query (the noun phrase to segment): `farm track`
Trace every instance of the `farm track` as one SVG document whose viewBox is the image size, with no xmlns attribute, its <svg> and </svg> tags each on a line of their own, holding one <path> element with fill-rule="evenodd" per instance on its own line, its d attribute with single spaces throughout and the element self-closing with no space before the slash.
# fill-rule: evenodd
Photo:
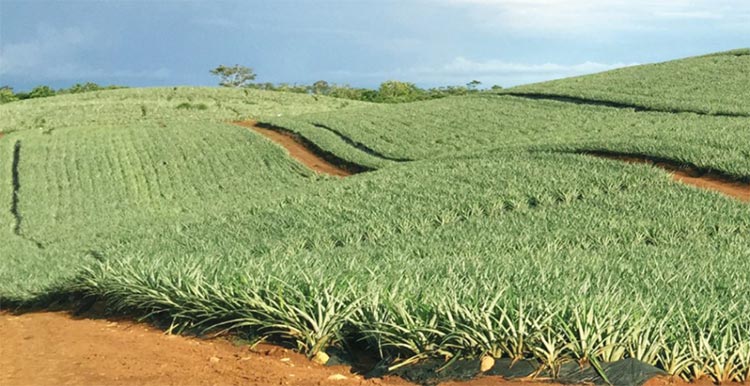
<svg viewBox="0 0 750 386">
<path fill-rule="evenodd" d="M 708 190 L 716 191 L 728 196 L 735 198 L 741 201 L 750 202 L 750 182 L 740 181 L 730 176 L 723 174 L 707 170 L 703 170 L 692 165 L 681 165 L 675 161 L 635 154 L 627 154 L 611 152 L 590 151 L 581 153 L 593 156 L 620 161 L 633 164 L 647 164 L 664 170 L 670 173 L 675 180 L 685 184 Z"/>
<path fill-rule="evenodd" d="M 683 165 L 671 160 L 643 155 L 600 151 L 584 151 L 583 154 L 622 161 L 629 163 L 648 164 L 666 171 L 670 173 L 676 181 L 703 189 L 717 191 L 726 195 L 750 203 L 750 182 L 739 181 L 731 176 L 707 170 L 703 170 L 693 165 Z M 240 121 L 232 123 L 253 130 L 285 148 L 292 157 L 310 169 L 317 172 L 341 177 L 345 177 L 365 170 L 355 171 L 362 166 L 351 164 L 346 167 L 338 166 L 347 163 L 331 153 L 327 153 L 308 141 L 296 135 L 281 128 L 266 126 L 253 121 Z M 322 125 L 314 124 L 316 127 L 331 130 Z M 361 148 L 355 144 L 351 145 Z"/>
<path fill-rule="evenodd" d="M 105 318 L 92 314 L 77 316 L 61 311 L 45 311 L 20 314 L 0 312 L 0 369 L 0 384 L 5 386 L 24 385 L 178 385 L 276 385 L 407 386 L 413 384 L 396 377 L 366 379 L 347 366 L 342 365 L 326 367 L 308 360 L 305 356 L 283 347 L 262 343 L 252 347 L 246 344 L 235 344 L 226 338 L 205 339 L 176 335 L 169 335 L 153 327 L 124 318 Z M 556 386 L 557 384 L 530 380 L 510 381 L 495 376 L 481 377 L 465 382 L 444 382 L 441 386 Z M 669 378 L 655 378 L 647 382 L 644 386 L 708 386 L 713 384 L 706 379 L 691 383 Z"/>
<path fill-rule="evenodd" d="M 316 172 L 340 177 L 344 177 L 363 172 L 373 170 L 363 166 L 352 163 L 342 159 L 331 153 L 325 151 L 309 141 L 296 134 L 280 128 L 251 121 L 237 121 L 232 123 L 239 126 L 244 127 L 262 135 L 268 139 L 282 146 L 288 151 L 290 156 L 308 168 Z"/>
<path fill-rule="evenodd" d="M 632 109 L 637 112 L 656 112 L 676 114 L 685 113 L 708 116 L 731 117 L 750 117 L 750 114 L 734 113 L 723 113 L 721 112 L 713 113 L 691 110 L 669 109 L 657 108 L 634 104 L 602 100 L 590 98 L 568 96 L 568 95 L 527 92 L 507 92 L 498 95 L 504 95 L 521 98 L 536 100 L 548 100 L 583 105 L 601 106 L 606 107 L 625 109 Z"/>
<path fill-rule="evenodd" d="M 326 367 L 310 362 L 305 356 L 277 346 L 261 344 L 251 349 L 249 345 L 236 345 L 224 338 L 204 339 L 166 334 L 150 326 L 119 318 L 105 319 L 76 317 L 64 312 L 37 312 L 16 315 L 0 312 L 0 330 L 2 334 L 0 349 L 0 384 L 5 386 L 18 385 L 237 385 L 311 385 L 330 384 L 329 378 L 338 375 L 346 378 L 334 381 L 336 385 L 410 385 L 399 378 L 365 380 L 344 366 Z"/>
</svg>

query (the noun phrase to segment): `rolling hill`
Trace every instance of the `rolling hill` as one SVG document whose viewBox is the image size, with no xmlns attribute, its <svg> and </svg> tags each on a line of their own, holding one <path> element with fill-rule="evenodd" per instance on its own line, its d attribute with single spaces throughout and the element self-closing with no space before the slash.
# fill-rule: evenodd
<svg viewBox="0 0 750 386">
<path fill-rule="evenodd" d="M 701 376 L 746 381 L 750 372 L 750 235 L 748 203 L 676 182 L 662 169 L 591 156 L 595 153 L 647 158 L 712 173 L 746 186 L 750 178 L 750 103 L 747 52 L 737 51 L 510 89 L 502 94 L 483 93 L 408 104 L 380 105 L 307 95 L 205 88 L 126 89 L 16 102 L 0 106 L 0 195 L 8 210 L 1 211 L 0 300 L 5 308 L 44 304 L 71 297 L 100 300 L 119 312 L 156 317 L 186 331 L 230 329 L 251 337 L 269 336 L 290 342 L 309 356 L 354 345 L 397 367 L 429 358 L 507 358 L 532 361 L 553 372 L 566 363 L 597 364 L 631 357 L 688 379 Z M 304 139 L 336 159 L 363 166 L 367 171 L 343 179 L 317 174 L 291 159 L 283 148 L 258 133 L 230 122 L 247 119 Z"/>
</svg>

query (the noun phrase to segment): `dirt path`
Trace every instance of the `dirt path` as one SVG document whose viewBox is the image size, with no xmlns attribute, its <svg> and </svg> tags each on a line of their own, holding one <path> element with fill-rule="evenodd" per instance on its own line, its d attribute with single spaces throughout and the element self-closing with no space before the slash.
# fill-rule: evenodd
<svg viewBox="0 0 750 386">
<path fill-rule="evenodd" d="M 260 344 L 252 349 L 246 345 L 235 345 L 225 338 L 203 339 L 167 334 L 148 325 L 123 319 L 99 319 L 75 318 L 66 312 L 38 312 L 16 315 L 0 311 L 0 386 L 27 385 L 222 385 L 265 386 L 269 385 L 404 386 L 415 385 L 397 377 L 365 379 L 346 366 L 322 366 L 291 350 L 268 344 Z M 456 383 L 452 382 L 442 383 L 441 386 L 484 386 L 521 383 L 505 381 L 498 377 L 482 377 L 469 382 Z M 556 386 L 547 383 L 523 382 L 523 386 Z"/>
<path fill-rule="evenodd" d="M 673 163 L 656 161 L 651 160 L 646 157 L 637 157 L 639 156 L 592 152 L 588 154 L 599 157 L 618 160 L 630 163 L 650 164 L 670 172 L 675 180 L 690 185 L 705 189 L 717 191 L 743 201 L 750 202 L 750 184 L 733 181 L 723 176 L 709 173 L 700 173 Z M 314 171 L 342 177 L 352 175 L 352 173 L 329 162 L 312 151 L 291 134 L 260 127 L 253 121 L 240 121 L 232 123 L 250 129 L 261 134 L 284 147 L 292 157 Z"/>
<path fill-rule="evenodd" d="M 672 174 L 673 178 L 677 181 L 700 188 L 710 190 L 717 191 L 726 195 L 746 202 L 750 202 L 750 183 L 738 182 L 717 174 L 707 173 L 703 173 L 668 162 L 654 161 L 644 157 L 640 157 L 629 155 L 623 155 L 600 153 L 591 153 L 591 155 L 604 158 L 618 160 L 629 163 L 640 164 L 648 164 L 667 171 Z"/>
<path fill-rule="evenodd" d="M 252 349 L 245 345 L 235 345 L 225 338 L 207 339 L 170 335 L 147 325 L 123 319 L 99 319 L 75 318 L 66 312 L 37 312 L 18 315 L 0 312 L 0 386 L 27 385 L 243 385 L 247 386 L 262 385 L 406 386 L 414 385 L 399 378 L 365 379 L 345 366 L 325 367 L 309 361 L 305 356 L 277 346 L 261 344 Z M 446 382 L 442 386 L 560 386 L 556 384 L 531 381 L 506 381 L 499 377 L 480 377 L 468 382 Z M 708 379 L 689 384 L 683 381 L 666 378 L 654 378 L 644 386 L 680 386 L 713 385 Z"/>
<path fill-rule="evenodd" d="M 0 313 L 0 385 L 278 385 L 309 385 L 332 384 L 344 386 L 353 385 L 411 385 L 398 378 L 365 380 L 345 366 L 326 367 L 315 364 L 302 355 L 280 347 L 262 344 L 252 350 L 247 346 L 236 346 L 225 339 L 206 340 L 166 334 L 152 327 L 124 320 L 74 319 L 66 312 L 40 312 L 20 315 Z"/>
<path fill-rule="evenodd" d="M 345 169 L 333 164 L 316 154 L 299 141 L 293 135 L 257 126 L 255 121 L 238 121 L 232 123 L 247 128 L 261 134 L 276 143 L 282 146 L 289 152 L 290 156 L 310 169 L 320 173 L 343 177 L 349 176 L 353 174 Z"/>
</svg>

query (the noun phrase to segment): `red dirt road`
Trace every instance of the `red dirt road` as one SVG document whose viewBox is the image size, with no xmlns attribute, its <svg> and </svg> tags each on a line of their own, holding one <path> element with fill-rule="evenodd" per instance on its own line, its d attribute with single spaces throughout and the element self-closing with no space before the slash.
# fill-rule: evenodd
<svg viewBox="0 0 750 386">
<path fill-rule="evenodd" d="M 207 340 L 166 334 L 150 326 L 125 320 L 74 319 L 66 312 L 39 312 L 20 315 L 0 313 L 0 385 L 235 385 L 392 385 L 397 386 L 410 384 L 398 378 L 365 380 L 345 366 L 327 367 L 315 364 L 302 355 L 280 347 L 262 344 L 252 350 L 247 346 L 236 346 L 224 338 Z"/>
<path fill-rule="evenodd" d="M 668 171 L 676 181 L 693 186 L 704 189 L 716 191 L 745 202 L 750 202 L 750 184 L 741 182 L 733 181 L 718 175 L 708 174 L 700 174 L 688 169 L 678 167 L 668 163 L 656 162 L 643 158 L 621 155 L 592 154 L 598 157 L 622 161 L 627 163 L 640 164 L 647 164 Z"/>
<path fill-rule="evenodd" d="M 312 151 L 290 134 L 269 129 L 257 126 L 255 121 L 238 121 L 233 123 L 240 126 L 245 127 L 262 135 L 285 148 L 289 152 L 290 156 L 310 169 L 317 172 L 342 177 L 350 176 L 352 173 L 329 162 Z"/>
<path fill-rule="evenodd" d="M 750 202 L 750 184 L 732 181 L 717 175 L 707 174 L 697 174 L 692 171 L 666 163 L 654 162 L 644 158 L 622 155 L 594 154 L 595 156 L 623 161 L 629 163 L 645 163 L 669 171 L 675 180 L 690 185 L 705 189 L 717 191 L 745 202 Z M 259 133 L 287 149 L 291 156 L 307 167 L 317 172 L 343 177 L 353 174 L 327 161 L 310 150 L 293 135 L 257 126 L 256 122 L 250 121 L 239 121 L 234 124 L 250 129 Z"/>
<path fill-rule="evenodd" d="M 261 344 L 252 349 L 248 346 L 236 345 L 223 338 L 207 339 L 170 335 L 147 325 L 122 319 L 77 319 L 65 312 L 37 312 L 18 315 L 0 312 L 0 386 L 29 385 L 241 385 L 252 386 L 280 385 L 315 386 L 319 385 L 350 386 L 408 386 L 413 384 L 396 377 L 365 380 L 345 366 L 325 367 L 309 361 L 305 356 L 277 346 Z M 555 384 L 530 381 L 507 381 L 497 377 L 480 377 L 468 382 L 446 382 L 441 386 L 560 386 Z M 644 386 L 711 386 L 711 382 L 705 379 L 692 384 L 669 378 L 654 378 Z"/>
</svg>

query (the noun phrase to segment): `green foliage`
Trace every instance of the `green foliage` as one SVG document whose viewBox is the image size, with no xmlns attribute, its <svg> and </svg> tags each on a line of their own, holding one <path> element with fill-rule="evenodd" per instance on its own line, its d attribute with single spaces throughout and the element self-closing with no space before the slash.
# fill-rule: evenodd
<svg viewBox="0 0 750 386">
<path fill-rule="evenodd" d="M 467 89 L 471 90 L 475 90 L 480 86 L 482 82 L 477 80 L 473 80 L 466 84 Z"/>
<path fill-rule="evenodd" d="M 28 93 L 24 92 L 13 93 L 12 88 L 7 86 L 0 87 L 0 104 L 21 100 L 35 98 L 49 97 L 57 95 L 69 94 L 73 94 L 105 90 L 111 90 L 125 88 L 124 86 L 111 85 L 107 86 L 101 86 L 92 82 L 88 82 L 83 84 L 77 83 L 69 88 L 62 88 L 56 91 L 47 86 L 38 86 Z"/>
<path fill-rule="evenodd" d="M 321 79 L 310 86 L 302 85 L 291 85 L 284 83 L 276 85 L 269 83 L 248 84 L 247 87 L 256 89 L 320 95 L 324 95 L 337 98 L 379 103 L 402 103 L 441 98 L 449 96 L 464 95 L 479 92 L 476 88 L 477 84 L 472 84 L 473 89 L 466 86 L 450 86 L 426 89 L 422 89 L 411 83 L 398 81 L 387 81 L 382 83 L 377 90 L 352 87 L 348 85 L 341 85 L 331 84 Z M 495 86 L 494 91 L 502 88 L 499 86 Z"/>
<path fill-rule="evenodd" d="M 747 156 L 750 134 L 746 117 L 718 117 L 646 112 L 552 101 L 538 101 L 515 97 L 479 94 L 406 104 L 377 105 L 362 109 L 278 118 L 272 117 L 267 121 L 299 133 L 325 149 L 356 163 L 381 168 L 382 160 L 373 161 L 331 132 L 332 130 L 354 142 L 362 143 L 381 154 L 394 159 L 429 159 L 480 154 L 516 148 L 564 151 L 589 150 L 606 150 L 662 157 L 708 169 L 719 170 L 740 177 L 750 176 L 750 160 Z"/>
<path fill-rule="evenodd" d="M 18 100 L 18 97 L 13 93 L 13 89 L 9 87 L 5 86 L 4 87 L 0 87 L 0 104 L 2 104 L 12 102 Z"/>
<path fill-rule="evenodd" d="M 111 85 L 105 86 L 101 86 L 95 83 L 91 82 L 87 82 L 83 84 L 77 83 L 67 89 L 59 89 L 56 94 L 75 94 L 87 92 L 125 88 L 124 86 Z"/>
<path fill-rule="evenodd" d="M 38 86 L 34 88 L 33 88 L 29 94 L 28 93 L 28 98 L 40 98 L 53 96 L 56 94 L 55 91 L 48 86 Z"/>
<path fill-rule="evenodd" d="M 329 347 L 358 344 L 399 365 L 427 357 L 484 356 L 537 359 L 550 370 L 567 361 L 598 363 L 632 356 L 687 379 L 706 374 L 714 380 L 746 382 L 750 373 L 750 268 L 748 205 L 678 183 L 658 169 L 569 153 L 581 149 L 605 149 L 655 155 L 750 178 L 748 119 L 651 112 L 481 94 L 410 103 L 378 105 L 312 95 L 226 88 L 163 88 L 101 91 L 1 105 L 0 140 L 0 198 L 13 196 L 13 147 L 18 146 L 20 237 L 9 227 L 0 228 L 0 302 L 30 301 L 76 292 L 99 297 L 113 309 L 137 315 L 152 315 L 194 332 L 230 329 L 255 337 L 270 336 L 288 341 L 310 356 Z M 294 131 L 336 155 L 379 170 L 343 179 L 318 176 L 288 157 L 285 151 L 260 135 L 225 122 L 249 117 L 269 121 Z M 1 210 L 0 224 L 18 222 L 10 210 Z"/>
<path fill-rule="evenodd" d="M 205 104 L 204 103 L 192 104 L 188 102 L 183 102 L 176 106 L 177 109 L 181 109 L 200 110 L 207 110 L 209 107 Z"/>
<path fill-rule="evenodd" d="M 311 89 L 312 93 L 317 94 L 322 94 L 324 95 L 329 93 L 331 88 L 331 87 L 328 82 L 327 82 L 323 80 L 318 80 L 320 81 L 317 81 L 313 84 Z"/>
<path fill-rule="evenodd" d="M 722 114 L 750 116 L 750 95 L 747 91 L 750 86 L 750 57 L 744 49 L 661 63 L 629 67 L 596 74 L 516 87 L 507 91 L 540 94 L 550 94 L 637 105 L 660 110 L 689 111 L 712 114 Z"/>
<path fill-rule="evenodd" d="M 210 73 L 220 77 L 219 85 L 225 87 L 242 87 L 248 85 L 250 81 L 255 80 L 256 75 L 251 68 L 239 65 L 229 66 L 220 65 L 214 69 L 210 70 Z"/>
<path fill-rule="evenodd" d="M 419 93 L 418 88 L 412 83 L 390 80 L 382 83 L 378 89 L 379 97 L 382 101 L 395 102 L 411 101 L 415 99 L 415 95 Z"/>
<path fill-rule="evenodd" d="M 0 106 L 0 131 L 21 131 L 38 128 L 35 124 L 36 117 L 43 117 L 48 123 L 48 127 L 55 129 L 79 128 L 82 122 L 109 127 L 144 120 L 142 105 L 147 109 L 147 119 L 156 123 L 174 121 L 195 121 L 224 122 L 251 118 L 257 119 L 331 110 L 345 107 L 354 108 L 369 104 L 353 101 L 346 101 L 320 96 L 317 100 L 308 95 L 273 92 L 249 89 L 225 88 L 171 87 L 170 88 L 120 89 L 77 94 L 61 95 L 53 98 L 29 100 L 22 103 L 11 103 Z M 191 105 L 205 105 L 208 109 L 177 109 L 176 105 L 187 103 Z"/>
</svg>

